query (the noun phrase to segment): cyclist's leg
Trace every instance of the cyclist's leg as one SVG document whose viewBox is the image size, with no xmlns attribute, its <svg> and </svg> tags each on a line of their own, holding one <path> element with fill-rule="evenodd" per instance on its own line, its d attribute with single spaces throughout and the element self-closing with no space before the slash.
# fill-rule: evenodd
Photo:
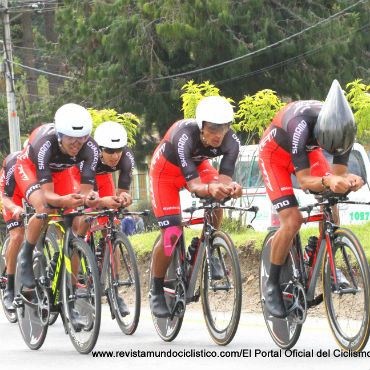
<svg viewBox="0 0 370 370">
<path fill-rule="evenodd" d="M 21 243 L 23 242 L 24 234 L 24 227 L 20 225 L 17 221 L 11 220 L 10 224 L 7 221 L 7 225 L 13 225 L 8 229 L 10 237 L 8 246 L 6 254 L 7 274 L 7 285 L 4 294 L 3 298 L 3 302 L 8 311 L 12 311 L 16 310 L 13 304 L 14 296 L 14 282 L 16 266 L 17 257 Z M 13 226 L 16 222 L 18 226 Z"/>
<path fill-rule="evenodd" d="M 265 287 L 266 307 L 273 316 L 280 317 L 284 317 L 287 315 L 279 283 L 280 274 L 282 267 L 289 252 L 294 236 L 299 230 L 302 223 L 302 217 L 297 207 L 298 203 L 294 195 L 290 174 L 295 171 L 292 165 L 290 155 L 282 149 L 277 149 L 270 151 L 267 145 L 260 150 L 259 163 L 266 187 L 267 192 L 273 204 L 274 208 L 278 211 L 280 220 L 280 228 L 276 233 L 272 242 L 270 261 L 271 265 L 267 282 Z"/>
<path fill-rule="evenodd" d="M 43 193 L 37 180 L 35 166 L 33 163 L 26 159 L 18 157 L 15 171 L 15 178 L 20 191 L 24 197 L 35 209 L 37 213 L 44 213 L 49 210 L 45 207 L 45 199 Z M 35 285 L 35 281 L 32 264 L 32 256 L 33 250 L 40 236 L 46 222 L 36 218 L 34 214 L 30 219 L 28 224 L 27 231 L 26 241 L 18 256 L 17 262 L 19 265 L 20 271 L 20 275 L 23 285 L 28 288 L 33 288 Z"/>
<path fill-rule="evenodd" d="M 164 277 L 172 259 L 172 252 L 182 232 L 181 227 L 180 202 L 179 191 L 185 184 L 185 180 L 182 176 L 180 170 L 175 166 L 168 162 L 158 160 L 155 165 L 156 169 L 151 168 L 150 175 L 150 181 L 151 199 L 154 213 L 158 220 L 158 224 L 161 229 L 161 236 L 153 251 L 152 264 L 153 284 L 150 296 L 150 303 L 153 315 L 157 317 L 169 317 L 170 313 L 167 306 L 164 295 Z"/>
</svg>

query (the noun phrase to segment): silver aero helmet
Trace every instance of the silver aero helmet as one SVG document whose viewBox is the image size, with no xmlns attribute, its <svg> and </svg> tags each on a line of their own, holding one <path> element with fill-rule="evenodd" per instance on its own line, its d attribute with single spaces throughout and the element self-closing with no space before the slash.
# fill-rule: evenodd
<svg viewBox="0 0 370 370">
<path fill-rule="evenodd" d="M 124 127 L 120 124 L 116 122 L 111 121 L 107 121 L 100 124 L 96 129 L 94 134 L 94 138 L 97 143 L 100 147 L 110 148 L 114 149 L 119 148 L 123 148 L 127 143 L 127 133 Z"/>
<path fill-rule="evenodd" d="M 218 96 L 208 96 L 199 102 L 196 108 L 196 119 L 199 129 L 202 130 L 203 126 L 203 122 L 208 122 L 216 124 L 231 124 L 234 118 L 234 114 L 232 106 L 226 98 Z"/>
<path fill-rule="evenodd" d="M 62 106 L 56 111 L 54 119 L 56 134 L 62 134 L 67 135 L 73 137 L 82 137 L 90 134 L 92 130 L 92 118 L 88 110 L 81 106 L 73 103 L 69 103 Z"/>
<path fill-rule="evenodd" d="M 356 128 L 354 116 L 348 102 L 338 81 L 334 80 L 320 112 L 314 129 L 314 134 L 317 141 L 321 148 L 333 155 L 340 155 L 345 153 L 350 150 L 355 140 L 356 134 Z"/>
</svg>

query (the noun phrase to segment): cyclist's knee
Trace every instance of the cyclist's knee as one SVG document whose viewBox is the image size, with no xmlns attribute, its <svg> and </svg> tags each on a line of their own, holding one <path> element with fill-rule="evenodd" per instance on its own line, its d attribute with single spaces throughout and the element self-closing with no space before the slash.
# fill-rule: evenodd
<svg viewBox="0 0 370 370">
<path fill-rule="evenodd" d="M 286 209 L 280 212 L 279 214 L 281 221 L 281 228 L 291 233 L 292 235 L 297 233 L 300 229 L 301 226 L 303 222 L 303 219 L 301 213 L 295 208 L 289 208 L 291 209 Z"/>
<path fill-rule="evenodd" d="M 13 240 L 14 245 L 18 246 L 23 242 L 24 234 L 24 228 L 22 227 L 17 227 L 17 228 L 12 230 L 10 234 L 11 236 L 12 242 Z"/>
<path fill-rule="evenodd" d="M 171 226 L 167 228 L 166 228 L 162 234 L 164 243 L 164 251 L 166 256 L 168 257 L 172 255 L 173 250 L 177 243 L 180 237 L 182 232 L 181 227 L 177 226 Z"/>
</svg>

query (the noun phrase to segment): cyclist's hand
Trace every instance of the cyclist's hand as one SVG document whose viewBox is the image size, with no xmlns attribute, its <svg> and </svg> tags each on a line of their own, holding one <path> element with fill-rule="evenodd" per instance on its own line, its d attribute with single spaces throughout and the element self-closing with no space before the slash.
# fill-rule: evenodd
<svg viewBox="0 0 370 370">
<path fill-rule="evenodd" d="M 80 194 L 74 193 L 73 193 L 63 196 L 62 197 L 64 206 L 70 208 L 76 208 L 84 204 L 84 196 Z"/>
<path fill-rule="evenodd" d="M 17 221 L 21 221 L 20 215 L 25 213 L 24 209 L 22 207 L 16 206 L 13 212 L 12 213 L 13 218 Z"/>
<path fill-rule="evenodd" d="M 349 180 L 342 176 L 331 175 L 327 177 L 327 183 L 332 191 L 336 193 L 340 193 L 343 194 L 347 192 L 347 191 L 351 189 L 351 184 Z"/>
<path fill-rule="evenodd" d="M 242 196 L 242 187 L 238 184 L 234 182 L 232 182 L 226 187 L 231 190 L 230 191 L 229 195 L 234 199 L 239 198 Z"/>
<path fill-rule="evenodd" d="M 85 198 L 85 202 L 84 202 L 87 207 L 92 208 L 98 207 L 100 202 L 99 194 L 98 193 L 94 191 L 90 191 L 86 197 Z"/>
<path fill-rule="evenodd" d="M 119 197 L 117 196 L 107 196 L 100 199 L 100 204 L 103 208 L 104 207 L 111 209 L 114 209 L 120 206 L 121 206 L 121 201 Z"/>
<path fill-rule="evenodd" d="M 211 196 L 217 200 L 221 200 L 225 198 L 230 194 L 231 190 L 229 187 L 223 184 L 219 183 L 210 183 L 208 189 Z"/>
<path fill-rule="evenodd" d="M 346 179 L 350 182 L 351 186 L 351 190 L 353 191 L 357 191 L 358 190 L 362 187 L 364 183 L 363 179 L 359 176 L 352 174 L 347 174 L 346 177 Z"/>
<path fill-rule="evenodd" d="M 130 195 L 126 192 L 121 192 L 119 196 L 121 203 L 123 207 L 127 207 L 132 204 L 132 199 Z"/>
</svg>

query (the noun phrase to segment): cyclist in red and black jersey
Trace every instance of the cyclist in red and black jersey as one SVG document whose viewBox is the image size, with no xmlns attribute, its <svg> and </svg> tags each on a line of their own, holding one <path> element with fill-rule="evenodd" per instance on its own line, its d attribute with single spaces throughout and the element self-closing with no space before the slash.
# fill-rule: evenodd
<svg viewBox="0 0 370 370">
<path fill-rule="evenodd" d="M 90 136 L 92 128 L 92 117 L 86 109 L 76 104 L 66 104 L 57 110 L 53 123 L 43 125 L 33 131 L 30 137 L 28 145 L 18 158 L 15 173 L 16 182 L 28 201 L 35 209 L 37 213 L 44 213 L 50 211 L 46 204 L 57 207 L 75 208 L 84 204 L 94 208 L 99 199 L 90 199 L 91 195 L 97 196 L 93 189 L 96 167 L 98 160 L 98 147 L 96 143 Z M 36 285 L 32 266 L 32 252 L 41 232 L 44 222 L 33 216 L 29 221 L 25 246 L 21 250 L 18 256 L 18 263 L 23 286 L 31 289 Z M 78 186 L 71 174 L 71 167 L 84 160 L 84 165 L 81 172 L 81 194 L 76 193 Z"/>
<path fill-rule="evenodd" d="M 108 121 L 100 124 L 96 129 L 93 137 L 99 146 L 99 158 L 96 170 L 96 189 L 99 194 L 99 199 L 98 208 L 106 207 L 112 209 L 122 206 L 127 207 L 132 203 L 132 199 L 129 193 L 130 184 L 135 163 L 134 155 L 130 147 L 127 146 L 127 133 L 124 127 L 116 122 Z M 118 309 L 123 317 L 130 313 L 128 308 L 121 297 L 117 296 Z M 82 222 L 78 231 L 80 236 L 84 236 L 88 230 L 89 224 Z M 117 195 L 113 180 L 112 173 L 119 171 Z M 98 223 L 104 223 L 106 220 L 99 218 Z M 105 241 L 103 237 L 101 241 L 103 248 Z M 105 236 L 105 231 L 103 231 L 103 236 Z M 116 265 L 120 265 L 117 260 Z"/>
<path fill-rule="evenodd" d="M 314 100 L 292 102 L 280 110 L 264 133 L 259 145 L 259 164 L 264 180 L 267 192 L 275 209 L 279 213 L 280 227 L 273 240 L 271 251 L 271 267 L 265 289 L 265 305 L 272 315 L 278 317 L 286 317 L 286 311 L 279 285 L 279 277 L 281 268 L 289 252 L 293 238 L 300 228 L 302 223 L 302 216 L 298 210 L 298 203 L 293 191 L 291 174 L 295 174 L 300 185 L 303 190 L 309 189 L 314 192 L 322 192 L 330 189 L 337 193 L 344 193 L 350 190 L 355 191 L 361 188 L 363 184 L 361 177 L 347 173 L 347 165 L 351 148 L 355 139 L 356 129 L 353 114 L 338 82 L 335 79 L 324 104 Z M 322 149 L 334 155 L 332 170 L 323 153 Z M 340 221 L 336 209 L 336 220 Z"/>
<path fill-rule="evenodd" d="M 0 195 L 2 206 L 2 213 L 10 238 L 8 248 L 6 254 L 7 276 L 7 286 L 3 298 L 3 302 L 8 311 L 14 311 L 15 309 L 13 304 L 14 296 L 14 277 L 18 252 L 24 236 L 24 227 L 20 217 L 24 212 L 22 201 L 22 195 L 15 181 L 14 173 L 16 163 L 18 156 L 21 152 L 19 151 L 8 155 L 3 162 L 3 167 L 0 173 Z"/>
<path fill-rule="evenodd" d="M 150 171 L 150 189 L 152 205 L 156 217 L 161 228 L 161 237 L 153 252 L 153 287 L 150 293 L 150 303 L 153 314 L 158 317 L 168 317 L 170 314 L 165 301 L 163 287 L 164 277 L 171 260 L 171 254 L 181 234 L 181 217 L 179 191 L 182 187 L 186 186 L 188 190 L 202 197 L 212 196 L 218 200 L 223 199 L 229 195 L 235 198 L 241 197 L 242 188 L 232 180 L 236 160 L 238 156 L 240 143 L 238 138 L 230 128 L 233 118 L 233 108 L 225 98 L 214 96 L 204 98 L 198 105 L 196 109 L 196 119 L 186 119 L 175 122 L 167 132 L 153 154 Z M 220 264 L 217 258 L 213 255 L 212 262 L 212 269 L 215 279 L 222 278 Z M 208 159 L 223 155 L 220 167 L 219 174 L 211 165 Z M 215 227 L 219 227 L 222 213 L 218 212 L 218 221 Z"/>
</svg>

